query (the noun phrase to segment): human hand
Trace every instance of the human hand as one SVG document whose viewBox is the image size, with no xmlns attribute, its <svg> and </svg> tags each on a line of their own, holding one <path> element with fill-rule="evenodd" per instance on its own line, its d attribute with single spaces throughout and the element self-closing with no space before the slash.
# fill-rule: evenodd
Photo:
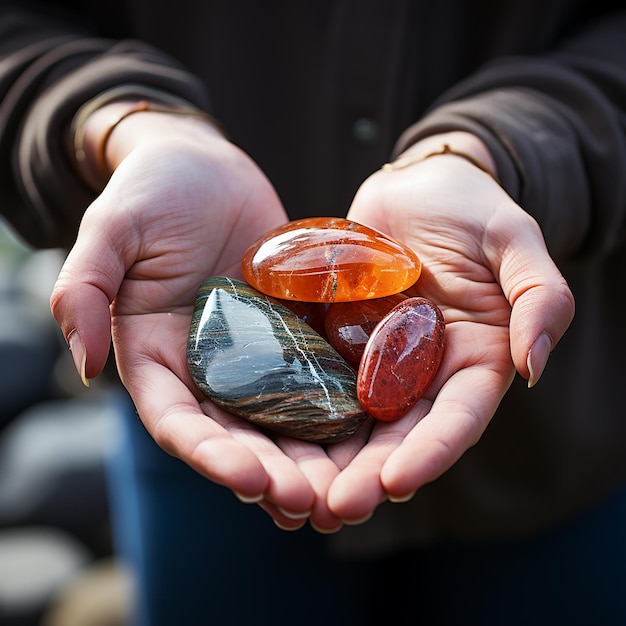
<svg viewBox="0 0 626 626">
<path fill-rule="evenodd" d="M 438 477 L 455 463 L 465 451 L 479 440 L 512 380 L 516 369 L 532 386 L 540 376 L 550 353 L 570 324 L 574 311 L 573 295 L 548 254 L 538 224 L 514 202 L 490 176 L 458 156 L 443 154 L 396 171 L 375 173 L 360 187 L 347 217 L 387 233 L 415 249 L 423 264 L 423 272 L 414 291 L 432 300 L 441 308 L 446 322 L 446 346 L 440 370 L 428 392 L 406 416 L 394 423 L 376 423 L 367 441 L 348 441 L 331 447 L 329 454 L 343 470 L 329 488 L 328 503 L 330 510 L 344 521 L 355 523 L 368 518 L 382 500 L 406 501 L 422 486 Z M 484 154 L 485 148 L 463 132 L 428 140 L 430 146 L 461 140 Z M 428 147 L 416 145 L 410 150 L 420 155 L 432 151 Z"/>
<path fill-rule="evenodd" d="M 104 366 L 112 337 L 120 377 L 132 398 L 145 427 L 160 446 L 208 478 L 235 491 L 243 501 L 258 501 L 282 527 L 293 528 L 302 525 L 309 514 L 315 515 L 315 501 L 325 502 L 326 490 L 338 470 L 319 446 L 284 440 L 295 462 L 255 427 L 217 408 L 196 390 L 186 366 L 186 345 L 196 290 L 202 279 L 213 274 L 240 277 L 241 256 L 260 235 L 286 221 L 285 213 L 271 185 L 250 159 L 205 122 L 180 116 L 146 112 L 133 114 L 117 126 L 109 139 L 106 156 L 114 172 L 106 188 L 85 213 L 76 242 L 63 267 L 51 298 L 52 311 L 69 343 L 78 368 L 85 379 L 97 376 Z M 321 512 L 320 525 L 338 523 Z"/>
</svg>

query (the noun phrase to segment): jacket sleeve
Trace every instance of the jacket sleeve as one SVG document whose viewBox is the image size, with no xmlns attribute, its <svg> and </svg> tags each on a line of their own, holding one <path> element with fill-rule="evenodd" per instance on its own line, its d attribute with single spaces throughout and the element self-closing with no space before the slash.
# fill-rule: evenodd
<svg viewBox="0 0 626 626">
<path fill-rule="evenodd" d="M 447 92 L 423 118 L 403 134 L 395 148 L 397 154 L 422 137 L 449 130 L 468 130 L 481 137 L 493 153 L 502 185 L 515 201 L 536 218 L 543 230 L 550 252 L 556 260 L 571 260 L 609 254 L 624 241 L 626 217 L 626 12 L 619 12 L 590 25 L 548 57 L 509 57 L 493 62 Z"/>
<path fill-rule="evenodd" d="M 8 2 L 0 3 L 0 211 L 26 241 L 38 247 L 69 247 L 73 244 L 82 213 L 95 196 L 75 172 L 68 148 L 70 122 L 82 104 L 114 87 L 118 97 L 142 95 L 142 88 L 157 89 L 206 110 L 208 106 L 207 97 L 199 81 L 165 54 L 142 42 L 101 38 L 93 34 L 77 16 L 54 9 L 54 4 L 28 4 L 28 10 Z"/>
</svg>

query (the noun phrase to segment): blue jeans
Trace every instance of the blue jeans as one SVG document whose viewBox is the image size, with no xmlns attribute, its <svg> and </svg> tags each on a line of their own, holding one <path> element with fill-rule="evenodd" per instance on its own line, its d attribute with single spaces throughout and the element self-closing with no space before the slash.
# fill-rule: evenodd
<svg viewBox="0 0 626 626">
<path fill-rule="evenodd" d="M 264 512 L 254 505 L 243 505 L 229 491 L 202 478 L 179 461 L 164 454 L 147 435 L 135 414 L 129 410 L 123 416 L 123 440 L 111 463 L 112 508 L 119 552 L 133 567 L 138 582 L 136 624 L 143 626 L 191 626 L 213 624 L 220 626 L 250 624 L 280 626 L 293 623 L 302 626 L 391 625 L 570 626 L 594 624 L 605 626 L 626 625 L 626 490 L 560 528 L 532 538 L 471 543 L 448 542 L 424 549 L 413 549 L 381 558 L 338 559 L 328 552 L 327 538 L 307 528 L 291 533 L 279 530 Z"/>
</svg>

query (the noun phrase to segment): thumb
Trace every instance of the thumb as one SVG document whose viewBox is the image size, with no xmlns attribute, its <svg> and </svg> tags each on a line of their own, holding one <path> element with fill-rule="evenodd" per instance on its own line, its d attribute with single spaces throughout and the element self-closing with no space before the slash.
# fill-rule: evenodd
<svg viewBox="0 0 626 626">
<path fill-rule="evenodd" d="M 549 255 L 539 226 L 528 214 L 524 213 L 524 221 L 513 226 L 514 235 L 505 243 L 496 274 L 499 278 L 501 287 L 511 305 L 510 330 L 511 354 L 517 371 L 528 380 L 529 388 L 536 384 L 544 370 L 551 352 L 567 330 L 574 316 L 575 307 L 574 298 L 564 278 Z"/>
<path fill-rule="evenodd" d="M 564 279 L 558 274 L 549 280 L 544 279 L 544 283 L 533 286 L 513 299 L 510 328 L 511 352 L 517 371 L 528 380 L 528 386 L 532 387 L 537 383 L 545 368 L 550 354 L 571 323 L 574 313 L 574 299 Z"/>
<path fill-rule="evenodd" d="M 71 351 L 76 368 L 84 384 L 88 386 L 88 380 L 100 374 L 108 358 L 111 340 L 111 322 L 110 305 L 118 291 L 125 274 L 121 253 L 112 241 L 103 236 L 103 229 L 95 228 L 87 228 L 83 223 L 75 244 L 64 263 L 52 292 L 50 302 L 52 314 L 59 325 Z"/>
</svg>

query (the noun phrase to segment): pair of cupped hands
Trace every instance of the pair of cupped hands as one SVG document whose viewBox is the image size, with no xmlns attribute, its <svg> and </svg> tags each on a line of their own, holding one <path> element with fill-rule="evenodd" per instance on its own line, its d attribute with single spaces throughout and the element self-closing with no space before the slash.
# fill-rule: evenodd
<svg viewBox="0 0 626 626">
<path fill-rule="evenodd" d="M 533 385 L 542 373 L 550 353 L 567 328 L 573 315 L 573 297 L 547 250 L 538 224 L 510 199 L 494 179 L 464 159 L 453 155 L 436 156 L 394 171 L 378 171 L 365 180 L 355 196 L 346 217 L 382 231 L 413 248 L 424 265 L 418 292 L 440 306 L 446 320 L 446 346 L 442 365 L 429 391 L 406 416 L 393 423 L 376 423 L 343 442 L 326 446 L 268 434 L 220 409 L 197 391 L 186 366 L 186 342 L 198 283 L 212 274 L 241 278 L 240 261 L 246 249 L 264 233 L 288 220 L 273 186 L 250 158 L 207 123 L 194 119 L 148 112 L 132 115 L 117 126 L 107 141 L 106 158 L 113 173 L 106 187 L 84 214 L 77 239 L 65 262 L 51 298 L 53 313 L 70 345 L 77 368 L 84 379 L 96 377 L 104 367 L 112 337 L 119 373 L 147 430 L 162 449 L 180 459 L 206 478 L 231 489 L 243 502 L 258 503 L 282 529 L 297 529 L 308 521 L 320 532 L 334 532 L 344 525 L 365 522 L 383 501 L 407 501 L 419 488 L 441 475 L 479 440 L 517 371 Z M 416 156 L 448 144 L 490 161 L 484 146 L 472 135 L 457 132 L 428 138 L 409 148 Z"/>
</svg>

